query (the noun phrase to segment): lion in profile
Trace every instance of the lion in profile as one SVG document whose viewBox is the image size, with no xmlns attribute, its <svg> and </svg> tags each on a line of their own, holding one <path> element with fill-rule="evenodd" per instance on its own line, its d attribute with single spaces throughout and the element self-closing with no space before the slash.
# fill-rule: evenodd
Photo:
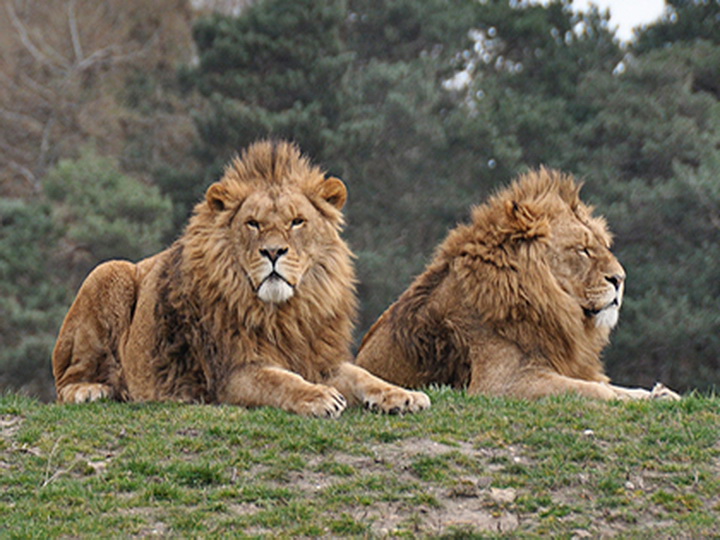
<svg viewBox="0 0 720 540">
<path fill-rule="evenodd" d="M 579 200 L 580 187 L 571 176 L 545 168 L 525 175 L 472 212 L 472 222 L 451 231 L 424 272 L 377 321 L 364 338 L 356 362 L 380 377 L 401 385 L 415 388 L 434 383 L 467 388 L 469 392 L 530 398 L 569 392 L 602 399 L 678 398 L 677 394 L 658 384 L 652 391 L 624 388 L 609 384 L 600 356 L 616 323 L 623 298 L 625 271 L 611 251 L 611 239 L 604 218 L 592 216 L 593 209 Z"/>
<path fill-rule="evenodd" d="M 184 233 L 169 249 L 139 262 L 111 261 L 100 265 L 86 278 L 62 325 L 52 358 L 58 401 L 74 403 L 107 398 L 123 401 L 172 401 L 235 404 L 248 407 L 270 406 L 305 415 L 336 417 L 351 403 L 388 413 L 415 412 L 431 405 L 425 393 L 409 391 L 387 383 L 352 363 L 351 342 L 356 306 L 355 279 L 350 250 L 340 236 L 347 191 L 340 179 L 327 177 L 290 143 L 265 141 L 254 144 L 226 168 L 223 178 L 209 187 L 204 200 L 197 204 Z"/>
</svg>

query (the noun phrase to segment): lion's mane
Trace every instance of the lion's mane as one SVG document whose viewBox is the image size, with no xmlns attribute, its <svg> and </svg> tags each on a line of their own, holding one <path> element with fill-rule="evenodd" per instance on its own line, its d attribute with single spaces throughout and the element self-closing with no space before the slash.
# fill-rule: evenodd
<svg viewBox="0 0 720 540">
<path fill-rule="evenodd" d="M 356 313 L 355 279 L 350 250 L 338 234 L 343 225 L 342 212 L 318 198 L 318 186 L 326 180 L 320 169 L 313 166 L 293 145 L 268 143 L 253 146 L 227 168 L 221 184 L 226 189 L 224 204 L 235 204 L 257 190 L 286 191 L 288 184 L 297 186 L 320 210 L 329 227 L 327 250 L 313 254 L 315 261 L 303 277 L 303 281 L 292 301 L 276 307 L 260 300 L 234 255 L 236 248 L 227 222 L 233 218 L 232 213 L 219 216 L 204 202 L 198 204 L 183 236 L 171 251 L 161 292 L 157 314 L 165 321 L 166 330 L 158 335 L 158 345 L 168 344 L 176 350 L 185 348 L 171 345 L 167 337 L 175 335 L 193 335 L 194 322 L 181 332 L 175 331 L 176 319 L 202 322 L 207 335 L 197 336 L 198 342 L 191 349 L 210 346 L 222 349 L 221 354 L 211 354 L 210 358 L 225 358 L 229 355 L 251 361 L 241 350 L 257 350 L 265 344 L 274 344 L 281 349 L 272 355 L 276 365 L 300 374 L 309 381 L 316 381 L 341 362 L 353 358 L 350 351 L 353 323 Z M 228 367 L 221 364 L 210 369 L 215 377 L 223 378 Z M 315 336 L 322 336 L 321 340 L 310 339 Z"/>
</svg>

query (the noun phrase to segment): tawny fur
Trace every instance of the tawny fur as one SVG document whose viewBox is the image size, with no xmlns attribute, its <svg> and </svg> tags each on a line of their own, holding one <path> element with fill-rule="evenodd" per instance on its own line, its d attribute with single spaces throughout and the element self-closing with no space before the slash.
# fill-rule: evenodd
<svg viewBox="0 0 720 540">
<path fill-rule="evenodd" d="M 328 178 L 290 143 L 263 142 L 254 144 L 228 166 L 222 179 L 208 188 L 205 200 L 198 204 L 183 235 L 169 249 L 136 264 L 116 260 L 98 266 L 86 279 L 62 326 L 52 358 L 59 402 L 83 402 L 106 397 L 123 401 L 173 400 L 187 402 L 232 403 L 247 406 L 275 406 L 305 415 L 338 416 L 349 402 L 388 412 L 413 412 L 430 406 L 426 395 L 392 386 L 350 363 L 353 323 L 356 311 L 355 278 L 350 251 L 340 236 L 347 190 L 338 178 Z"/>
<path fill-rule="evenodd" d="M 458 226 L 438 248 L 432 262 L 401 297 L 381 316 L 363 340 L 356 363 L 395 384 L 418 388 L 432 383 L 445 384 L 479 393 L 532 398 L 571 391 L 608 400 L 613 398 L 678 397 L 661 385 L 651 392 L 610 385 L 601 360 L 601 350 L 606 346 L 622 300 L 625 272 L 610 250 L 611 240 L 604 218 L 591 216 L 593 209 L 580 202 L 580 187 L 571 176 L 545 169 L 521 176 L 516 182 L 473 210 L 471 224 Z"/>
</svg>

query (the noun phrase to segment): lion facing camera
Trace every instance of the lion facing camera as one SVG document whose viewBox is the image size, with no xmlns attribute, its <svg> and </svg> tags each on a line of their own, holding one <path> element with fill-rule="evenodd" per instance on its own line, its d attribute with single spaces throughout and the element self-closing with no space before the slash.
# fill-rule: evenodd
<svg viewBox="0 0 720 540">
<path fill-rule="evenodd" d="M 592 209 L 579 200 L 580 186 L 569 176 L 553 170 L 542 169 L 525 175 L 472 212 L 472 222 L 452 230 L 425 271 L 378 320 L 364 338 L 356 363 L 379 376 L 402 386 L 419 387 L 435 383 L 467 388 L 469 392 L 530 398 L 569 392 L 602 399 L 678 398 L 677 394 L 658 384 L 652 391 L 624 388 L 609 384 L 600 356 L 616 323 L 623 298 L 626 273 L 611 251 L 611 238 L 603 218 L 592 216 Z"/>
<path fill-rule="evenodd" d="M 209 187 L 205 199 L 197 205 L 184 233 L 169 249 L 136 264 L 114 260 L 100 265 L 85 280 L 62 325 L 52 358 L 58 401 L 74 403 L 107 398 L 123 401 L 171 401 L 236 404 L 249 407 L 272 406 L 304 415 L 336 417 L 351 403 L 388 413 L 414 412 L 429 407 L 430 401 L 423 392 L 408 391 L 385 382 L 351 363 L 351 337 L 356 310 L 355 279 L 350 250 L 340 236 L 347 191 L 340 179 L 327 177 L 290 143 L 265 141 L 252 145 L 226 168 L 223 178 Z"/>
</svg>

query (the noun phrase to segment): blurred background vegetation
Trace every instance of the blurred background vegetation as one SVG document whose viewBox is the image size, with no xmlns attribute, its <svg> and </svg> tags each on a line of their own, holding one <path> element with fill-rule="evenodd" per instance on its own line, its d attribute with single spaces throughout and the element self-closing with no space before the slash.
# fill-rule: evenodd
<svg viewBox="0 0 720 540">
<path fill-rule="evenodd" d="M 621 384 L 650 385 L 658 379 L 679 390 L 710 389 L 720 382 L 720 0 L 667 0 L 665 16 L 622 45 L 608 23 L 608 12 L 575 13 L 567 0 L 538 4 L 515 0 L 255 0 L 103 0 L 3 0 L 0 11 L 0 386 L 52 400 L 51 350 L 62 319 L 82 279 L 96 263 L 117 256 L 137 260 L 164 247 L 180 234 L 192 205 L 237 151 L 260 137 L 292 138 L 318 163 L 345 180 L 349 189 L 347 238 L 357 255 L 362 310 L 357 339 L 423 268 L 448 229 L 468 218 L 470 206 L 519 173 L 542 164 L 567 170 L 585 181 L 584 196 L 607 216 L 616 235 L 616 252 L 628 271 L 627 298 L 620 324 L 605 358 L 610 376 Z"/>
</svg>

